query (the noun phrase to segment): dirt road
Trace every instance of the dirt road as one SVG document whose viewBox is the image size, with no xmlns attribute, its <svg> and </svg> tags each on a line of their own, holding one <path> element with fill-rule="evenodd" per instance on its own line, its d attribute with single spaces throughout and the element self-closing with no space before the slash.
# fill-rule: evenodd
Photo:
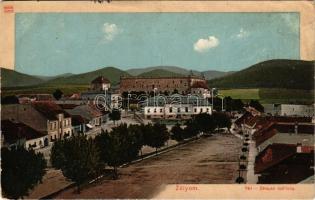
<svg viewBox="0 0 315 200">
<path fill-rule="evenodd" d="M 218 135 L 201 139 L 183 146 L 179 147 L 174 150 L 126 167 L 119 169 L 119 180 L 105 180 L 82 190 L 78 195 L 73 188 L 66 190 L 59 194 L 55 198 L 108 198 L 149 198 L 158 193 L 165 184 L 199 184 L 223 184 L 234 183 L 237 176 L 238 162 L 238 158 L 241 147 L 241 140 L 231 134 L 227 135 Z"/>
</svg>

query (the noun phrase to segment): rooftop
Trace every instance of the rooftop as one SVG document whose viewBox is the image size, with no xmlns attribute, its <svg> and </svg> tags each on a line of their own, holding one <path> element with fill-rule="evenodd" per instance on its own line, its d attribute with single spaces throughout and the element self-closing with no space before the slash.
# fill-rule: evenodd
<svg viewBox="0 0 315 200">
<path fill-rule="evenodd" d="M 91 83 L 94 84 L 102 84 L 104 83 L 107 84 L 111 82 L 106 78 L 102 76 L 99 76 L 93 80 L 92 81 Z"/>
<path fill-rule="evenodd" d="M 8 120 L 2 120 L 1 123 L 1 130 L 4 137 L 5 142 L 12 144 L 16 142 L 17 140 L 24 139 L 29 140 L 39 138 L 45 136 L 46 134 L 40 132 L 30 127 L 23 123 L 19 122 L 15 122 Z"/>
<path fill-rule="evenodd" d="M 58 119 L 57 115 L 60 114 L 64 114 L 64 117 L 69 117 L 71 116 L 58 105 L 55 103 L 51 101 L 36 101 L 38 102 L 34 102 L 31 104 L 34 108 L 35 109 L 43 115 L 48 119 L 52 120 L 56 120 Z"/>
<path fill-rule="evenodd" d="M 256 174 L 262 173 L 265 170 L 275 165 L 292 156 L 296 154 L 297 154 L 297 145 L 293 144 L 289 144 L 273 143 L 275 144 L 271 144 L 266 148 L 256 157 L 255 164 L 255 169 L 254 169 Z M 303 154 L 314 153 L 314 147 L 306 146 L 305 146 L 301 148 L 301 153 Z"/>
</svg>

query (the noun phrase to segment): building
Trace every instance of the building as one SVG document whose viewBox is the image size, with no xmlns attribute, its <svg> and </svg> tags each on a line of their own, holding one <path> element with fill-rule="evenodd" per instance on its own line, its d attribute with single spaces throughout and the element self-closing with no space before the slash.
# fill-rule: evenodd
<svg viewBox="0 0 315 200">
<path fill-rule="evenodd" d="M 314 145 L 314 128 L 315 128 L 314 124 L 306 123 L 283 123 L 279 122 L 281 123 L 273 123 L 269 126 L 261 130 L 254 133 L 253 135 L 253 139 L 255 142 L 256 147 L 257 147 L 259 152 L 264 150 L 267 146 L 274 143 L 291 144 L 296 144 L 298 143 L 304 146 L 310 146 Z"/>
<path fill-rule="evenodd" d="M 208 100 L 201 98 L 189 96 L 182 96 L 175 98 L 170 96 L 166 97 L 162 96 L 148 99 L 142 104 L 143 108 L 144 117 L 148 119 L 153 118 L 176 119 L 184 119 L 191 118 L 192 115 L 196 115 L 200 113 L 205 113 L 212 114 L 212 108 L 210 104 L 209 106 Z"/>
<path fill-rule="evenodd" d="M 303 146 L 300 144 L 289 144 L 275 143 L 269 145 L 256 157 L 254 169 L 254 173 L 259 175 L 258 179 L 258 183 L 265 184 L 291 184 L 298 183 L 314 175 L 314 146 Z"/>
<path fill-rule="evenodd" d="M 79 134 L 84 133 L 87 131 L 87 127 L 86 129 L 88 122 L 89 124 L 89 120 L 87 119 L 86 119 L 80 115 L 71 115 L 73 131 L 74 134 Z"/>
<path fill-rule="evenodd" d="M 93 91 L 104 91 L 109 90 L 110 86 L 110 82 L 109 80 L 102 76 L 98 76 L 98 77 L 93 80 L 92 80 L 90 88 Z"/>
<path fill-rule="evenodd" d="M 100 126 L 105 122 L 107 121 L 107 115 L 103 113 L 93 105 L 80 105 L 70 109 L 64 109 L 72 116 L 78 115 L 80 116 L 85 120 L 87 121 L 86 126 L 83 130 L 87 129 L 85 130 L 87 131 L 94 128 L 95 127 Z"/>
<path fill-rule="evenodd" d="M 81 101 L 85 104 L 95 104 L 99 105 L 98 107 L 105 111 L 109 111 L 113 109 L 117 109 L 121 108 L 121 103 L 122 103 L 121 99 L 121 95 L 119 93 L 115 93 L 111 88 L 111 84 L 110 84 L 109 80 L 101 76 L 99 76 L 91 82 L 90 90 L 81 93 L 80 96 Z"/>
<path fill-rule="evenodd" d="M 72 128 L 70 115 L 66 112 L 59 106 L 51 101 L 40 101 L 38 102 L 33 102 L 29 104 L 20 104 L 2 105 L 1 115 L 2 119 L 8 119 L 8 120 L 21 122 L 25 124 L 42 133 L 47 134 L 49 138 L 49 142 L 52 142 L 59 138 L 60 139 L 71 136 L 72 132 Z"/>
<path fill-rule="evenodd" d="M 155 91 L 157 92 L 164 93 L 166 92 L 170 94 L 173 93 L 176 89 L 179 94 L 187 94 L 191 93 L 191 87 L 195 84 L 193 83 L 200 82 L 206 84 L 206 79 L 195 76 L 184 76 L 182 77 L 121 77 L 120 80 L 120 93 L 127 92 L 139 92 L 143 91 L 147 93 Z"/>
<path fill-rule="evenodd" d="M 209 98 L 211 97 L 211 93 L 207 84 L 205 83 L 207 82 L 201 81 L 197 81 L 193 83 L 191 87 L 191 91 L 190 91 L 192 95 L 199 95 L 201 97 L 205 98 Z"/>
<path fill-rule="evenodd" d="M 18 100 L 19 98 L 19 103 L 21 104 L 25 104 L 37 101 L 53 101 L 54 99 L 53 95 L 49 94 L 19 94 L 21 95 L 17 95 Z"/>
<path fill-rule="evenodd" d="M 49 144 L 48 140 L 48 136 L 46 133 L 42 133 L 30 127 L 23 123 L 14 121 L 6 120 L 2 120 L 1 123 L 1 135 L 3 135 L 3 146 L 13 147 L 22 146 L 27 149 L 38 149 L 48 145 Z"/>
<path fill-rule="evenodd" d="M 305 105 L 287 104 L 263 104 L 265 112 L 266 113 L 268 114 L 278 116 L 276 115 L 285 116 L 297 116 L 310 117 L 314 117 L 314 105 Z"/>
</svg>

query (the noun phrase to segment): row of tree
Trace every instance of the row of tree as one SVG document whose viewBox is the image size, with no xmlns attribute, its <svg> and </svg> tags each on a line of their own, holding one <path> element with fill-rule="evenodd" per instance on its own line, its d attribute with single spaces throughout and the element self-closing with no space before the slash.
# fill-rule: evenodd
<svg viewBox="0 0 315 200">
<path fill-rule="evenodd" d="M 208 133 L 212 132 L 217 128 L 226 127 L 230 128 L 230 119 L 223 113 L 213 113 L 213 115 L 203 113 L 186 122 L 185 129 L 176 124 L 169 133 L 165 125 L 159 123 L 143 125 L 129 125 L 123 124 L 114 128 L 110 132 L 104 131 L 94 139 L 88 138 L 83 135 L 78 135 L 62 140 L 57 140 L 54 144 L 51 151 L 51 163 L 54 168 L 61 170 L 64 176 L 72 181 L 77 185 L 78 191 L 80 191 L 80 186 L 86 182 L 94 179 L 105 173 L 105 167 L 109 166 L 113 168 L 113 178 L 118 178 L 117 168 L 122 165 L 139 158 L 139 152 L 142 157 L 142 146 L 147 145 L 157 150 L 164 145 L 171 138 L 180 142 L 187 138 L 193 137 L 201 133 Z M 21 147 L 11 149 L 7 148 L 1 148 L 1 165 L 2 169 L 1 176 L 1 184 L 2 190 L 6 197 L 16 199 L 27 195 L 29 190 L 41 181 L 45 173 L 46 163 L 43 154 L 34 152 L 33 150 L 27 150 Z"/>
<path fill-rule="evenodd" d="M 62 171 L 65 177 L 76 183 L 79 192 L 80 190 L 80 186 L 87 181 L 96 178 L 104 173 L 105 166 L 109 166 L 113 168 L 113 178 L 118 179 L 118 173 L 117 168 L 125 163 L 129 163 L 139 157 L 139 153 L 143 145 L 147 145 L 157 149 L 165 145 L 165 143 L 169 138 L 169 133 L 165 125 L 157 123 L 156 124 L 140 125 L 130 125 L 122 124 L 114 128 L 110 132 L 104 131 L 93 139 L 88 139 L 83 135 L 76 136 L 63 140 L 59 140 L 55 142 L 51 152 L 51 162 L 53 167 Z"/>
<path fill-rule="evenodd" d="M 215 131 L 215 129 L 223 128 L 227 128 L 229 130 L 231 126 L 231 120 L 229 116 L 224 113 L 219 112 L 215 112 L 211 115 L 210 115 L 206 113 L 202 113 L 197 115 L 193 118 L 185 123 L 185 127 L 181 128 L 180 124 L 177 124 L 171 128 L 171 138 L 179 142 L 185 139 L 190 138 L 196 136 L 201 133 L 205 133 L 206 134 L 211 133 Z"/>
</svg>

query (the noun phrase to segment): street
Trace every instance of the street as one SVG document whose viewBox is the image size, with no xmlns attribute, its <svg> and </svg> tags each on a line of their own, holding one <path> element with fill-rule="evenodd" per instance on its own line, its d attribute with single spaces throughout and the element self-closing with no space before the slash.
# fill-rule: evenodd
<svg viewBox="0 0 315 200">
<path fill-rule="evenodd" d="M 75 187 L 59 193 L 55 198 L 118 198 L 148 198 L 152 197 L 159 192 L 164 185 L 180 183 L 183 184 L 195 183 L 202 184 L 231 184 L 235 182 L 237 175 L 239 151 L 241 146 L 241 140 L 230 134 L 216 135 L 198 140 L 179 147 L 169 152 L 148 159 L 123 168 L 119 169 L 119 180 L 102 180 L 102 182 L 88 187 L 82 190 L 80 194 L 75 193 Z"/>
</svg>

